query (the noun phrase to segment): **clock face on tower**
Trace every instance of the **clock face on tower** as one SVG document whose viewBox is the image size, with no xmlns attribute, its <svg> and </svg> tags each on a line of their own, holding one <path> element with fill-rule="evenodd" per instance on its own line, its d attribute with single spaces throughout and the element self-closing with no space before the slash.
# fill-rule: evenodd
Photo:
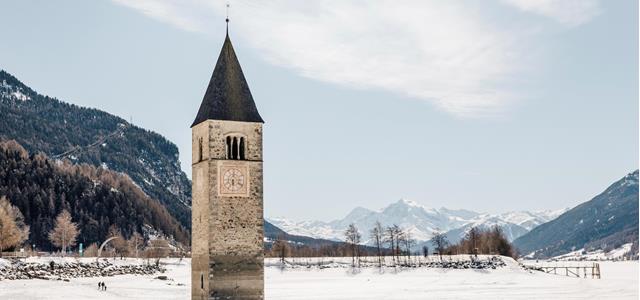
<svg viewBox="0 0 640 300">
<path fill-rule="evenodd" d="M 235 168 L 229 168 L 224 172 L 223 177 L 223 184 L 226 190 L 233 192 L 237 192 L 241 190 L 244 186 L 245 178 L 243 173 L 239 170 Z"/>
<path fill-rule="evenodd" d="M 248 183 L 248 170 L 246 166 L 232 164 L 232 165 L 224 164 L 220 166 L 219 190 L 219 194 L 225 196 L 248 196 L 248 190 L 249 192 Z"/>
</svg>

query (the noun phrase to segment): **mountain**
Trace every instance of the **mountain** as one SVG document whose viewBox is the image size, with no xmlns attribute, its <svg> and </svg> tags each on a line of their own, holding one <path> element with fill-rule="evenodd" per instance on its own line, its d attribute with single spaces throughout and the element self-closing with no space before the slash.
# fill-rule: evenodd
<svg viewBox="0 0 640 300">
<path fill-rule="evenodd" d="M 507 239 L 512 241 L 525 234 L 534 228 L 555 218 L 569 209 L 555 210 L 557 211 L 550 210 L 529 212 L 527 211 L 516 211 L 503 213 L 495 215 L 491 214 L 482 214 L 473 218 L 466 224 L 460 227 L 447 231 L 446 234 L 449 242 L 456 243 L 463 238 L 468 231 L 473 227 L 477 227 L 481 229 L 488 229 L 493 226 L 497 226 L 501 227 Z"/>
<path fill-rule="evenodd" d="M 133 232 L 144 233 L 150 228 L 172 237 L 184 244 L 189 244 L 189 233 L 166 209 L 160 202 L 147 196 L 127 175 L 106 169 L 85 164 L 73 164 L 68 161 L 52 160 L 41 154 L 30 154 L 14 140 L 0 143 L 0 195 L 5 197 L 23 213 L 25 222 L 30 226 L 30 233 L 28 244 L 35 244 L 37 248 L 47 250 L 53 249 L 48 238 L 48 233 L 53 227 L 55 217 L 64 209 L 71 213 L 73 221 L 77 223 L 81 232 L 77 240 L 87 246 L 91 243 L 99 243 L 106 238 L 110 225 L 116 225 L 127 239 Z"/>
<path fill-rule="evenodd" d="M 285 218 L 269 218 L 269 221 L 291 234 L 334 240 L 344 240 L 344 231 L 349 224 L 354 223 L 363 234 L 363 239 L 367 241 L 369 231 L 378 220 L 384 226 L 396 224 L 405 229 L 410 229 L 412 238 L 418 241 L 428 241 L 436 230 L 446 232 L 452 242 L 457 242 L 472 226 L 487 227 L 494 225 L 501 225 L 510 239 L 514 239 L 527 232 L 533 228 L 556 217 L 561 212 L 553 211 L 529 212 L 512 212 L 495 215 L 491 214 L 483 214 L 467 210 L 455 210 L 444 208 L 437 209 L 425 207 L 411 200 L 402 199 L 380 210 L 376 211 L 360 207 L 354 208 L 345 218 L 329 222 L 315 221 L 292 221 Z"/>
<path fill-rule="evenodd" d="M 125 174 L 150 198 L 157 199 L 182 226 L 189 230 L 191 221 L 191 182 L 180 168 L 177 147 L 159 134 L 137 127 L 123 119 L 100 110 L 68 104 L 53 98 L 39 94 L 6 71 L 0 70 L 0 137 L 0 141 L 15 140 L 30 153 L 43 152 L 51 160 L 60 161 L 66 159 L 76 164 L 85 164 Z M 282 230 L 265 221 L 265 236 L 277 237 Z M 304 241 L 314 244 L 322 243 L 293 235 L 290 239 L 300 243 Z"/>
<path fill-rule="evenodd" d="M 190 208 L 191 200 L 191 183 L 180 167 L 176 145 L 156 133 L 134 126 L 123 119 L 100 110 L 81 107 L 39 94 L 5 71 L 0 70 L 0 136 L 0 140 L 15 140 L 31 153 L 43 152 L 52 159 L 68 159 L 75 163 L 84 163 L 127 174 L 150 198 L 159 200 L 184 227 L 190 228 L 191 216 Z"/>
<path fill-rule="evenodd" d="M 539 226 L 514 241 L 514 245 L 524 254 L 529 254 L 533 257 L 550 257 L 559 255 L 583 248 L 587 251 L 598 249 L 613 249 L 628 243 L 638 243 L 638 221 L 639 215 L 638 204 L 638 170 L 636 170 L 611 185 L 603 192 L 592 199 L 575 207 L 549 222 Z"/>
</svg>

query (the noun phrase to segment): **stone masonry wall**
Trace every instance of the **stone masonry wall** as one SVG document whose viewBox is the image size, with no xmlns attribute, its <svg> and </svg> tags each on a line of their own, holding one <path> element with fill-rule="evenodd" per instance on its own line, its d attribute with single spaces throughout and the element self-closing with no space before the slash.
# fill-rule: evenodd
<svg viewBox="0 0 640 300">
<path fill-rule="evenodd" d="M 262 152 L 262 124 L 230 121 L 206 121 L 193 128 L 194 148 L 194 158 L 198 158 L 198 138 L 205 134 L 207 143 L 206 162 L 194 164 L 193 234 L 193 242 L 194 268 L 192 272 L 192 299 L 202 299 L 203 293 L 208 295 L 210 299 L 262 299 L 264 291 L 263 258 L 263 175 Z M 220 196 L 218 190 L 220 177 L 219 168 L 222 164 L 231 164 L 248 166 L 249 187 L 248 196 Z M 245 160 L 226 160 L 226 138 L 228 134 L 244 137 L 246 141 Z M 202 251 L 202 243 L 206 243 L 207 252 L 205 256 L 208 264 L 206 272 L 201 269 L 201 261 L 195 257 Z M 206 182 L 205 194 L 200 194 L 198 187 L 199 182 Z M 200 274 L 205 274 L 205 289 L 200 289 Z M 196 227 L 196 221 L 203 225 Z"/>
</svg>

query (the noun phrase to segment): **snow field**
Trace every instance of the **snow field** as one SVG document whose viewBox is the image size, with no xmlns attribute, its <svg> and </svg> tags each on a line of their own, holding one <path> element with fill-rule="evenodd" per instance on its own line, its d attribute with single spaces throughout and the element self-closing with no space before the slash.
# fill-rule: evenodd
<svg viewBox="0 0 640 300">
<path fill-rule="evenodd" d="M 638 299 L 638 261 L 600 262 L 602 279 L 587 279 L 525 271 L 511 258 L 503 258 L 507 267 L 486 270 L 478 269 L 402 268 L 387 267 L 382 269 L 374 267 L 355 269 L 349 267 L 350 258 L 311 258 L 291 259 L 298 267 L 282 269 L 275 258 L 265 259 L 265 299 L 272 299 Z M 0 299 L 109 299 L 190 299 L 190 259 L 185 259 L 179 264 L 177 259 L 165 259 L 168 280 L 153 279 L 158 275 L 150 276 L 122 275 L 110 277 L 73 279 L 69 282 L 40 280 L 10 280 L 0 281 Z M 316 263 L 324 261 L 328 268 L 308 267 L 307 262 Z M 113 263 L 142 263 L 142 260 L 128 259 L 121 261 L 117 258 Z M 97 286 L 98 281 L 104 281 L 108 288 L 105 292 L 98 291 Z M 48 263 L 48 258 L 29 258 L 29 260 Z"/>
</svg>

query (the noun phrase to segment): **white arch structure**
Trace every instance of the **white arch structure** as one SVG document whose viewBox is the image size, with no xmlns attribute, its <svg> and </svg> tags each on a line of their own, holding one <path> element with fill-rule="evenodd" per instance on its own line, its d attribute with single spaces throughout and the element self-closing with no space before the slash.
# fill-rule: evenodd
<svg viewBox="0 0 640 300">
<path fill-rule="evenodd" d="M 97 256 L 96 258 L 96 262 L 98 262 L 101 255 L 101 253 L 103 249 L 106 245 L 109 242 L 115 239 L 119 238 L 121 237 L 115 236 L 114 236 L 107 239 L 103 242 L 98 250 Z"/>
</svg>

